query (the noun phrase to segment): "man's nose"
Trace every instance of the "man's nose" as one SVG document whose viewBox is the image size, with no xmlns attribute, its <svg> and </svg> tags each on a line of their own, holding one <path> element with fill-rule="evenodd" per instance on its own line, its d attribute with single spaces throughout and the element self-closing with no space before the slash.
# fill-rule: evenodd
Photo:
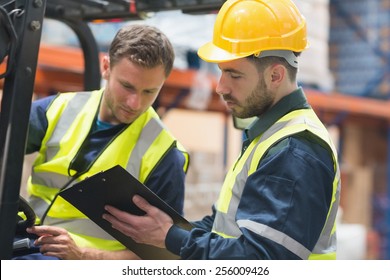
<svg viewBox="0 0 390 280">
<path fill-rule="evenodd" d="M 228 87 L 227 87 L 222 75 L 219 80 L 216 87 L 216 93 L 222 97 L 224 95 L 229 93 Z"/>
<path fill-rule="evenodd" d="M 140 108 L 141 104 L 141 98 L 139 93 L 133 93 L 129 95 L 126 101 L 127 102 L 127 106 L 133 110 L 138 110 Z"/>
</svg>

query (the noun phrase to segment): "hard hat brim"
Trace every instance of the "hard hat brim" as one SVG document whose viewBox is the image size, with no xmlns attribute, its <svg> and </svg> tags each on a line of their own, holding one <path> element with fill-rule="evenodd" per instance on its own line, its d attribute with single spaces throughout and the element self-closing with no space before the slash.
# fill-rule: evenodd
<svg viewBox="0 0 390 280">
<path fill-rule="evenodd" d="M 251 53 L 247 53 L 233 54 L 226 51 L 218 47 L 212 42 L 208 42 L 199 48 L 197 53 L 199 57 L 203 60 L 207 62 L 216 63 L 229 61 L 249 56 L 251 55 Z"/>
</svg>

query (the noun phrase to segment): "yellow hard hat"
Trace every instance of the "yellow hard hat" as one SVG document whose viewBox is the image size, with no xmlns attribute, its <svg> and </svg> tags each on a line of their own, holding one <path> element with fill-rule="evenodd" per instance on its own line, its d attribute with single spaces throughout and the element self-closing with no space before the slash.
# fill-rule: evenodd
<svg viewBox="0 0 390 280">
<path fill-rule="evenodd" d="M 227 0 L 222 6 L 216 18 L 213 34 L 213 40 L 200 47 L 198 51 L 200 58 L 208 62 L 219 62 L 228 61 L 252 55 L 261 56 L 262 51 L 277 50 L 300 52 L 308 47 L 306 28 L 306 21 L 294 3 L 290 0 Z"/>
</svg>

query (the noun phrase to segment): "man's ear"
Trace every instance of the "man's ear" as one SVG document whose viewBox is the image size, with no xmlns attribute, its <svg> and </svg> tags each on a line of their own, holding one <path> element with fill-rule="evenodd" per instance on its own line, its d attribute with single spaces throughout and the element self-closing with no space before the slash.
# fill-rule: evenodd
<svg viewBox="0 0 390 280">
<path fill-rule="evenodd" d="M 279 64 L 276 64 L 271 67 L 271 81 L 274 83 L 281 83 L 283 79 L 284 79 L 287 72 L 287 70 L 283 65 Z"/>
<path fill-rule="evenodd" d="M 103 58 L 101 64 L 101 72 L 103 79 L 108 79 L 110 75 L 110 61 L 108 56 L 103 56 Z"/>
</svg>

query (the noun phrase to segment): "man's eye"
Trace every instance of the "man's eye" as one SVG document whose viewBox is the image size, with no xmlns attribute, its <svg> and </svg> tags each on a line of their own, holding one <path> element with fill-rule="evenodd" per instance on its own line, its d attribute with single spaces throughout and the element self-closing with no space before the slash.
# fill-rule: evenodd
<svg viewBox="0 0 390 280">
<path fill-rule="evenodd" d="M 123 84 L 122 85 L 123 87 L 128 90 L 132 89 L 133 87 L 129 85 Z"/>
</svg>

